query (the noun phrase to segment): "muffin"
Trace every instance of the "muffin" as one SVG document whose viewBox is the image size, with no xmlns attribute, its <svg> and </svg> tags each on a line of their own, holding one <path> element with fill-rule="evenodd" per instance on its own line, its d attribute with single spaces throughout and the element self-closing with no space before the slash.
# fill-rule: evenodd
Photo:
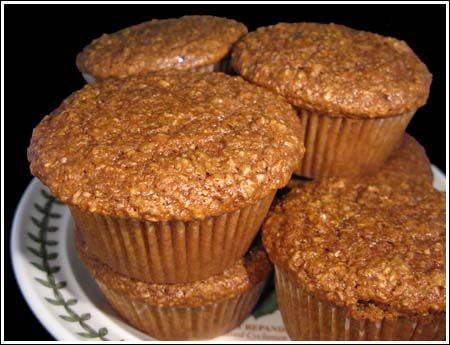
<svg viewBox="0 0 450 345">
<path fill-rule="evenodd" d="M 301 187 L 295 187 L 287 195 L 270 213 L 263 227 L 263 242 L 271 260 L 275 264 L 277 301 L 289 336 L 297 340 L 445 340 L 445 273 L 446 269 L 445 252 L 445 194 L 432 188 L 429 171 L 425 168 L 426 159 L 418 162 L 421 172 L 416 178 L 411 178 L 414 158 L 421 156 L 423 152 L 418 144 L 410 136 L 404 136 L 403 143 L 379 174 L 357 181 L 351 179 L 337 178 L 311 182 Z"/>
<path fill-rule="evenodd" d="M 413 190 L 424 185 L 431 186 L 433 182 L 433 175 L 431 169 L 431 164 L 427 156 L 424 148 L 410 134 L 404 133 L 397 147 L 395 148 L 393 153 L 383 165 L 381 169 L 376 173 L 372 175 L 363 177 L 359 181 L 374 185 L 383 184 L 388 184 L 397 188 L 403 184 L 405 189 Z"/>
<path fill-rule="evenodd" d="M 425 150 L 413 137 L 406 133 L 404 133 L 400 141 L 392 154 L 377 173 L 360 177 L 358 181 L 369 180 L 371 184 L 387 183 L 393 186 L 407 183 L 409 188 L 414 188 L 418 184 L 420 185 L 425 184 L 432 185 L 433 181 L 433 177 L 431 168 L 431 164 L 426 154 Z M 295 187 L 300 187 L 308 184 L 312 180 L 294 175 L 284 189 L 280 191 L 281 197 L 286 194 L 286 192 Z"/>
<path fill-rule="evenodd" d="M 426 103 L 432 78 L 426 67 L 405 42 L 389 37 L 384 37 L 377 34 L 355 30 L 341 25 L 309 23 L 283 23 L 272 26 L 263 27 L 245 36 L 234 48 L 232 54 L 232 67 L 248 81 L 267 88 L 283 96 L 296 108 L 301 121 L 306 152 L 296 173 L 309 178 L 340 177 L 352 177 L 376 172 L 398 143 L 404 130 L 417 109 Z"/>
<path fill-rule="evenodd" d="M 233 20 L 229 19 L 210 16 L 186 16 L 175 19 L 153 20 L 126 28 L 111 34 L 104 34 L 85 47 L 82 52 L 78 54 L 76 62 L 78 68 L 88 83 L 90 83 L 112 77 L 120 78 L 139 73 L 167 70 L 187 70 L 208 71 L 227 70 L 228 63 L 226 59 L 233 44 L 241 38 L 247 31 L 246 26 Z"/>
<path fill-rule="evenodd" d="M 256 304 L 259 298 L 272 267 L 262 247 L 254 247 L 247 255 L 221 274 L 209 278 L 205 280 L 185 284 L 163 285 L 144 283 L 113 272 L 110 268 L 90 256 L 79 236 L 75 236 L 78 254 L 96 281 L 110 304 L 119 315 L 130 324 L 155 338 L 168 340 L 175 339 L 183 340 L 212 338 L 222 334 L 236 327 L 247 318 Z"/>
<path fill-rule="evenodd" d="M 218 73 L 179 72 L 142 75 L 87 85 L 67 98 L 51 115 L 45 117 L 34 130 L 28 152 L 31 172 L 47 185 L 54 195 L 69 206 L 76 226 L 83 235 L 90 253 L 119 273 L 146 282 L 168 284 L 200 280 L 223 271 L 232 265 L 245 254 L 256 235 L 277 189 L 286 185 L 299 161 L 304 148 L 300 137 L 301 127 L 294 110 L 281 98 L 264 89 L 251 85 L 240 78 Z"/>
</svg>

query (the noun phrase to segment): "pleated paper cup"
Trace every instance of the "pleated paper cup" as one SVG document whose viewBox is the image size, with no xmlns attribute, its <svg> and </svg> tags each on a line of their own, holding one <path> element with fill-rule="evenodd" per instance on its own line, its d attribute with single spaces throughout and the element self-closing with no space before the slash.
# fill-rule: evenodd
<svg viewBox="0 0 450 345">
<path fill-rule="evenodd" d="M 228 74 L 233 74 L 234 72 L 231 66 L 231 62 L 230 55 L 228 55 L 221 60 L 213 64 L 206 65 L 193 68 L 190 70 L 197 72 L 222 72 Z"/>
<path fill-rule="evenodd" d="M 386 318 L 376 321 L 365 319 L 356 319 L 350 316 L 346 308 L 319 299 L 291 280 L 288 274 L 275 267 L 277 302 L 288 334 L 292 340 L 367 340 L 371 341 L 408 340 L 445 340 L 446 316 L 444 312 L 435 315 L 419 316 L 402 315 L 397 318 Z"/>
<path fill-rule="evenodd" d="M 222 272 L 240 259 L 247 251 L 256 236 L 274 198 L 275 192 L 271 193 L 254 204 L 216 217 L 210 217 L 203 220 L 154 222 L 104 216 L 84 211 L 74 206 L 70 206 L 75 225 L 83 237 L 89 253 L 114 270 L 126 276 L 145 282 L 163 284 L 185 283 L 203 279 Z"/>
<path fill-rule="evenodd" d="M 85 243 L 79 231 L 75 230 L 74 237 L 77 252 L 79 257 L 96 281 L 107 300 L 114 310 L 129 324 L 157 339 L 178 340 L 206 339 L 218 336 L 236 327 L 248 317 L 261 295 L 272 268 L 266 254 L 260 245 L 253 247 L 241 261 L 228 270 L 204 280 L 191 283 L 177 284 L 150 284 L 126 277 L 112 270 L 89 254 Z"/>
<path fill-rule="evenodd" d="M 218 62 L 211 64 L 203 66 L 196 67 L 191 69 L 191 71 L 196 72 L 221 72 L 229 74 L 231 70 L 229 58 L 224 58 L 224 59 Z M 92 84 L 97 82 L 98 81 L 102 81 L 103 79 L 97 80 L 92 74 L 86 73 L 82 73 L 82 75 L 84 79 L 88 84 Z"/>
<path fill-rule="evenodd" d="M 343 177 L 352 177 L 376 172 L 393 151 L 398 143 L 415 112 L 411 112 L 391 117 L 375 118 L 354 118 L 339 116 L 331 116 L 297 108 L 298 115 L 302 123 L 304 143 L 306 150 L 299 169 L 294 174 L 310 178 Z"/>
<path fill-rule="evenodd" d="M 166 340 L 186 340 L 214 338 L 238 326 L 248 317 L 255 306 L 262 292 L 265 282 L 260 282 L 251 289 L 232 298 L 207 305 L 191 307 L 160 306 L 147 304 L 135 298 L 130 297 L 116 291 L 97 281 L 99 287 L 110 304 L 117 313 L 131 325 L 154 338 Z"/>
</svg>

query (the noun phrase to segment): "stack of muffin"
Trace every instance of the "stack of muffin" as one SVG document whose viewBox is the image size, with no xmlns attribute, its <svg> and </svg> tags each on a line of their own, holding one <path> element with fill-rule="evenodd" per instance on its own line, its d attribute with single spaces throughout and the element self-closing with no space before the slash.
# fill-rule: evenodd
<svg viewBox="0 0 450 345">
<path fill-rule="evenodd" d="M 261 28 L 243 38 L 233 51 L 232 66 L 247 80 L 282 95 L 295 108 L 302 123 L 306 152 L 296 174 L 314 179 L 314 182 L 293 181 L 294 188 L 271 210 L 263 227 L 263 243 L 276 270 L 276 292 L 280 310 L 288 333 L 293 340 L 428 340 L 445 339 L 445 194 L 433 189 L 430 165 L 422 146 L 403 132 L 416 110 L 427 101 L 432 75 L 406 43 L 395 39 L 332 24 L 294 23 Z"/>
<path fill-rule="evenodd" d="M 96 39 L 79 54 L 76 64 L 89 84 L 73 94 L 35 128 L 28 153 L 32 172 L 60 199 L 69 206 L 75 223 L 75 239 L 78 253 L 114 309 L 132 325 L 158 339 L 197 339 L 217 336 L 238 325 L 248 316 L 258 299 L 272 268 L 260 243 L 253 242 L 264 219 L 263 242 L 276 269 L 277 298 L 288 333 L 294 339 L 440 339 L 445 331 L 445 195 L 432 189 L 430 166 L 422 147 L 403 132 L 417 108 L 426 102 L 432 77 L 405 42 L 336 25 L 310 24 L 279 24 L 247 34 L 245 26 L 232 20 L 207 16 L 193 16 L 176 19 L 153 20 Z M 298 184 L 267 213 L 277 190 L 287 185 L 293 173 L 316 180 Z M 227 76 L 230 51 L 233 69 L 244 78 Z"/>
<path fill-rule="evenodd" d="M 221 66 L 233 43 L 247 32 L 245 26 L 229 19 L 193 16 L 145 23 L 97 39 L 78 56 L 77 63 L 88 81 L 97 81 L 70 95 L 54 113 L 44 118 L 34 131 L 29 151 L 32 172 L 59 198 L 69 206 L 75 223 L 75 239 L 78 253 L 112 306 L 130 324 L 158 339 L 193 339 L 214 337 L 236 327 L 248 316 L 258 300 L 272 267 L 261 245 L 257 243 L 249 250 L 270 207 L 276 191 L 287 184 L 304 151 L 303 144 L 298 135 L 302 131 L 296 113 L 282 98 L 239 78 L 220 73 L 204 73 L 212 66 Z"/>
</svg>

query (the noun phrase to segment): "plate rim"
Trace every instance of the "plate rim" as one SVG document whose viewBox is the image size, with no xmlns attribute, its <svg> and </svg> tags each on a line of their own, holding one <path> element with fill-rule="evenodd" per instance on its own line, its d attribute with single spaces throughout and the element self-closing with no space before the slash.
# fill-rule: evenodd
<svg viewBox="0 0 450 345">
<path fill-rule="evenodd" d="M 65 326 L 55 313 L 50 310 L 45 302 L 44 298 L 32 285 L 28 285 L 28 270 L 24 269 L 25 265 L 30 263 L 20 253 L 21 242 L 23 234 L 20 230 L 20 224 L 23 220 L 23 214 L 25 211 L 25 206 L 28 201 L 36 191 L 35 190 L 40 182 L 35 176 L 28 184 L 18 203 L 13 216 L 12 224 L 10 230 L 10 241 L 9 245 L 11 261 L 15 278 L 20 291 L 24 299 L 34 315 L 45 329 L 57 340 L 70 341 L 80 341 L 74 332 Z M 436 179 L 441 181 L 445 186 L 445 192 L 447 192 L 448 185 L 447 182 L 447 176 L 436 166 L 431 163 L 431 168 L 433 175 L 433 186 Z"/>
</svg>

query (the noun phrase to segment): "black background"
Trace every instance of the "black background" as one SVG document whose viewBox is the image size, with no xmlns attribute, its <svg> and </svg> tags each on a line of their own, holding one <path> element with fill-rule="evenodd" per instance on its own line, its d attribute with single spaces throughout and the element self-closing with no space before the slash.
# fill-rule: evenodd
<svg viewBox="0 0 450 345">
<path fill-rule="evenodd" d="M 75 65 L 76 54 L 93 39 L 105 32 L 113 32 L 124 27 L 154 18 L 178 17 L 187 14 L 209 14 L 233 18 L 246 24 L 251 31 L 260 26 L 286 22 L 314 21 L 327 23 L 332 22 L 348 25 L 357 29 L 371 31 L 405 40 L 425 63 L 433 74 L 433 82 L 428 104 L 419 110 L 407 129 L 426 149 L 431 161 L 444 171 L 446 154 L 445 137 L 446 126 L 445 117 L 445 5 L 225 5 L 43 5 L 9 5 L 5 6 L 5 211 L 5 241 L 4 246 L 5 260 L 5 340 L 48 340 L 52 338 L 34 317 L 20 294 L 11 270 L 9 251 L 10 226 L 14 210 L 22 194 L 32 177 L 29 173 L 26 151 L 33 127 L 37 125 L 41 118 L 56 108 L 64 98 L 85 84 Z"/>
</svg>

